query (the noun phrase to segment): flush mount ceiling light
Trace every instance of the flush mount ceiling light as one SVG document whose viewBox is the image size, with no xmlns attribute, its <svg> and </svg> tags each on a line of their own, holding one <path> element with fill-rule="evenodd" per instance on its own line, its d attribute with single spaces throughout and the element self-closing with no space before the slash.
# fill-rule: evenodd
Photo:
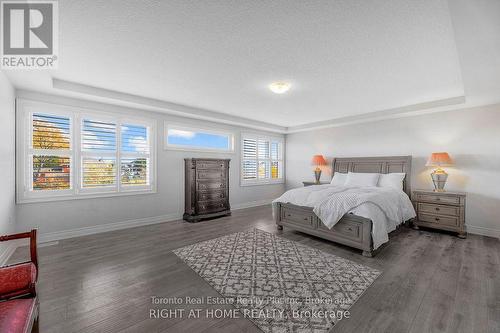
<svg viewBox="0 0 500 333">
<path fill-rule="evenodd" d="M 268 86 L 270 90 L 274 93 L 278 94 L 282 94 L 286 92 L 290 89 L 291 85 L 290 83 L 281 81 L 277 81 L 272 83 Z"/>
</svg>

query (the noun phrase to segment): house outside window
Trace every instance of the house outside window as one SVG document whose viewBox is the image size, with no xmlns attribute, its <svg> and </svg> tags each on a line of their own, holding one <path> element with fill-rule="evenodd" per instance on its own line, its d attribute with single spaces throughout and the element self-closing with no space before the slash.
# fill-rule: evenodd
<svg viewBox="0 0 500 333">
<path fill-rule="evenodd" d="M 17 202 L 34 202 L 132 194 L 148 193 L 156 191 L 155 166 L 155 122 L 149 119 L 131 118 L 118 114 L 104 113 L 66 106 L 18 99 L 17 108 L 18 155 Z"/>
</svg>

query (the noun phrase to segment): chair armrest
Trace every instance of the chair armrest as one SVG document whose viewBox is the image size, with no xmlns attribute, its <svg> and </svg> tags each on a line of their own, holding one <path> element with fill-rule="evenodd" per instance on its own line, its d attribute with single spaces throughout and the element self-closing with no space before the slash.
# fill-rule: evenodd
<svg viewBox="0 0 500 333">
<path fill-rule="evenodd" d="M 31 261 L 35 266 L 37 273 L 38 271 L 38 267 L 37 246 L 37 231 L 38 230 L 34 229 L 29 232 L 19 233 L 17 234 L 0 236 L 0 242 L 19 239 L 28 238 L 30 239 L 30 255 Z"/>
<path fill-rule="evenodd" d="M 18 239 L 27 238 L 31 238 L 33 232 L 37 233 L 35 229 L 31 230 L 33 231 L 27 232 L 14 234 L 10 235 L 6 235 L 0 236 L 0 241 L 6 241 Z"/>
</svg>

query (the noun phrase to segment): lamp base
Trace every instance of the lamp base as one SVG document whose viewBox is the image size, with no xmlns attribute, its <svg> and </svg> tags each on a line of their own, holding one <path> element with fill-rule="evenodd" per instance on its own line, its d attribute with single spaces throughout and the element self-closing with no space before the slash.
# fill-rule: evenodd
<svg viewBox="0 0 500 333">
<path fill-rule="evenodd" d="M 317 169 L 317 170 L 314 171 L 315 179 L 316 184 L 319 184 L 320 183 L 320 179 L 322 171 Z"/>
<path fill-rule="evenodd" d="M 431 176 L 434 186 L 434 192 L 445 192 L 444 188 L 448 177 L 448 175 L 444 170 L 440 169 L 436 169 L 432 174 L 431 172 Z"/>
</svg>

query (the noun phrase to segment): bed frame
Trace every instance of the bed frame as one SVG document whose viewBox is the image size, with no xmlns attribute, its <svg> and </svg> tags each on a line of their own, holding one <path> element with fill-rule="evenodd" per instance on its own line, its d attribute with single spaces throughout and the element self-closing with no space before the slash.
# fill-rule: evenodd
<svg viewBox="0 0 500 333">
<path fill-rule="evenodd" d="M 352 214 L 346 214 L 342 218 L 332 229 L 328 229 L 314 213 L 312 207 L 299 206 L 287 203 L 277 203 L 277 212 L 275 219 L 278 229 L 282 230 L 284 226 L 302 232 L 362 250 L 363 256 L 371 257 L 374 255 L 372 235 L 372 221 L 368 219 Z M 364 157 L 342 158 L 335 158 L 332 163 L 333 173 L 338 172 L 345 173 L 349 172 L 368 173 L 380 173 L 384 174 L 389 173 L 400 172 L 407 173 L 403 183 L 403 189 L 411 198 L 411 156 L 392 156 L 390 157 Z"/>
</svg>

